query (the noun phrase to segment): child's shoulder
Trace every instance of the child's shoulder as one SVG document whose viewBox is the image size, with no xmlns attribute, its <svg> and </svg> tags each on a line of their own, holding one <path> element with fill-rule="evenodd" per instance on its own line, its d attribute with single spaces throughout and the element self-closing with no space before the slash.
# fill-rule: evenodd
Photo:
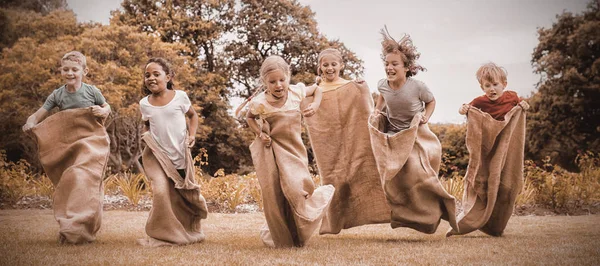
<svg viewBox="0 0 600 266">
<path fill-rule="evenodd" d="M 92 92 L 96 92 L 101 93 L 101 90 L 97 87 L 96 86 L 91 84 L 85 83 L 82 82 L 82 88 L 86 91 Z"/>
<path fill-rule="evenodd" d="M 422 87 L 427 87 L 427 86 L 423 81 L 410 77 L 408 78 L 407 79 L 407 83 L 411 83 L 415 86 Z"/>
<path fill-rule="evenodd" d="M 377 86 L 378 88 L 383 87 L 387 85 L 387 79 L 383 78 L 384 79 L 380 79 L 377 84 Z"/>
<path fill-rule="evenodd" d="M 148 95 L 146 96 L 141 99 L 140 98 L 139 105 L 142 106 L 149 105 L 149 101 L 148 99 L 150 95 Z"/>
<path fill-rule="evenodd" d="M 295 84 L 290 84 L 289 87 L 292 88 L 296 89 L 297 90 L 301 90 L 299 89 L 305 90 L 307 86 L 303 83 L 301 82 L 299 82 Z"/>
</svg>

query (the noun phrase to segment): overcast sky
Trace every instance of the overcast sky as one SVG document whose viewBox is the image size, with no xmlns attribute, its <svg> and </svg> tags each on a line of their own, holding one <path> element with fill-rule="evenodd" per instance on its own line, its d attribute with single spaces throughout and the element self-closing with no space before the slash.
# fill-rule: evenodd
<svg viewBox="0 0 600 266">
<path fill-rule="evenodd" d="M 520 96 L 528 97 L 534 90 L 539 76 L 533 73 L 530 61 L 532 52 L 537 44 L 537 28 L 542 27 L 549 28 L 556 19 L 556 15 L 566 11 L 578 13 L 584 10 L 588 1 L 582 0 L 409 0 L 300 0 L 302 4 L 309 5 L 316 14 L 319 30 L 330 39 L 339 39 L 363 60 L 365 69 L 364 77 L 372 91 L 376 91 L 377 80 L 386 77 L 380 57 L 380 46 L 381 36 L 378 31 L 386 24 L 392 36 L 398 37 L 405 33 L 409 33 L 422 56 L 418 62 L 428 70 L 413 77 L 425 82 L 431 89 L 437 101 L 436 110 L 429 121 L 434 122 L 460 123 L 465 120 L 457 111 L 461 104 L 465 103 L 482 94 L 475 76 L 476 71 L 481 64 L 491 61 L 505 67 L 508 72 L 508 89 L 516 91 Z M 120 7 L 120 0 L 67 0 L 68 4 L 77 15 L 78 21 L 96 21 L 107 25 L 111 11 Z"/>
</svg>

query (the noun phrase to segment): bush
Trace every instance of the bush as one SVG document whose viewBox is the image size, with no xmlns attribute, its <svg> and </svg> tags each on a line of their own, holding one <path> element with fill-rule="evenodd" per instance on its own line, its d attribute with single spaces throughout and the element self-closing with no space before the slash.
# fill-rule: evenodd
<svg viewBox="0 0 600 266">
<path fill-rule="evenodd" d="M 31 193 L 30 179 L 31 175 L 29 163 L 23 159 L 15 163 L 7 160 L 6 152 L 3 150 L 0 151 L 0 202 L 12 204 L 15 203 L 23 197 Z"/>
<path fill-rule="evenodd" d="M 560 167 L 550 164 L 550 158 L 546 157 L 541 168 L 530 160 L 525 161 L 525 177 L 526 185 L 529 181 L 535 190 L 535 204 L 550 208 L 557 212 L 562 212 L 571 210 L 600 201 L 600 161 L 597 154 L 591 152 L 587 152 L 577 156 L 576 162 L 580 169 L 580 173 L 571 173 Z"/>
</svg>

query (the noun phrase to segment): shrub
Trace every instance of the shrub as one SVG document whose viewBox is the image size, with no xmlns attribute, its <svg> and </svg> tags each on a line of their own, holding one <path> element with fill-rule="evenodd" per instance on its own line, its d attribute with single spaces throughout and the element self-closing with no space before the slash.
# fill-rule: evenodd
<svg viewBox="0 0 600 266">
<path fill-rule="evenodd" d="M 148 193 L 149 183 L 147 179 L 144 174 L 133 174 L 129 172 L 120 173 L 110 176 L 106 182 L 108 184 L 114 182 L 123 195 L 127 198 L 130 203 L 134 205 L 137 205 L 144 195 Z"/>
<path fill-rule="evenodd" d="M 6 152 L 2 149 L 0 152 L 0 201 L 11 204 L 15 203 L 23 197 L 31 193 L 30 178 L 33 175 L 30 171 L 30 165 L 24 160 L 20 160 L 16 163 L 7 160 Z"/>
</svg>

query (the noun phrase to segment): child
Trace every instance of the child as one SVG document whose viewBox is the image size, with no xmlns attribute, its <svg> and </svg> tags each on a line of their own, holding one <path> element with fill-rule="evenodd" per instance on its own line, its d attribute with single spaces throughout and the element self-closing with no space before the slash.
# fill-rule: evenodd
<svg viewBox="0 0 600 266">
<path fill-rule="evenodd" d="M 378 168 L 384 192 L 391 209 L 391 227 L 409 227 L 424 233 L 435 233 L 441 219 L 449 220 L 451 228 L 456 228 L 455 213 L 455 199 L 444 190 L 438 178 L 438 173 L 441 160 L 441 145 L 435 134 L 429 129 L 427 123 L 435 107 L 435 100 L 431 92 L 425 84 L 411 78 L 420 70 L 425 70 L 415 62 L 420 56 L 407 34 L 397 42 L 389 34 L 386 28 L 383 32 L 382 50 L 387 78 L 379 81 L 378 88 L 380 92 L 375 113 L 369 120 L 369 126 L 372 148 Z M 380 112 L 385 103 L 386 110 L 385 115 Z"/>
<path fill-rule="evenodd" d="M 507 73 L 505 69 L 491 62 L 480 67 L 477 72 L 476 76 L 481 88 L 485 94 L 474 99 L 468 104 L 464 104 L 460 107 L 459 112 L 461 115 L 465 115 L 470 108 L 473 107 L 477 108 L 484 112 L 490 114 L 495 120 L 503 121 L 505 116 L 514 106 L 519 105 L 526 110 L 530 107 L 526 101 L 522 101 L 514 91 L 505 91 L 507 84 Z"/>
<path fill-rule="evenodd" d="M 378 89 L 380 93 L 378 97 L 375 109 L 375 113 L 379 113 L 385 105 L 386 109 L 386 115 L 389 122 L 386 131 L 389 133 L 395 133 L 408 128 L 413 117 L 417 114 L 426 111 L 420 120 L 421 124 L 427 123 L 435 108 L 435 100 L 433 95 L 429 89 L 423 82 L 410 78 L 417 74 L 419 70 L 423 71 L 426 70 L 415 61 L 421 56 L 416 50 L 412 43 L 410 36 L 406 35 L 397 42 L 387 33 L 387 27 L 385 32 L 381 31 L 385 38 L 382 43 L 383 49 L 383 57 L 387 79 L 380 80 L 378 84 Z"/>
<path fill-rule="evenodd" d="M 322 184 L 332 184 L 336 189 L 332 201 L 324 217 L 320 230 L 320 234 L 336 234 L 345 229 L 366 224 L 387 223 L 390 219 L 390 209 L 385 199 L 371 146 L 367 124 L 368 119 L 373 110 L 373 99 L 370 91 L 365 82 L 354 82 L 341 77 L 344 66 L 344 61 L 341 53 L 337 49 L 329 48 L 320 52 L 318 57 L 317 78 L 318 87 L 323 89 L 323 99 L 316 114 L 306 119 L 311 144 L 322 180 Z"/>
<path fill-rule="evenodd" d="M 101 224 L 103 193 L 102 179 L 109 153 L 109 138 L 104 128 L 97 118 L 105 119 L 110 113 L 110 107 L 101 93 L 96 87 L 82 82 L 83 78 L 87 73 L 86 57 L 78 51 L 72 51 L 65 54 L 61 60 L 60 72 L 65 84 L 52 92 L 47 98 L 43 106 L 28 118 L 22 129 L 26 132 L 32 132 L 37 139 L 40 161 L 46 173 L 55 186 L 55 192 L 53 196 L 53 206 L 55 217 L 59 225 L 59 243 L 81 244 L 94 241 Z M 45 119 L 55 106 L 61 111 Z"/>
<path fill-rule="evenodd" d="M 105 118 L 110 114 L 110 107 L 101 93 L 96 87 L 82 82 L 83 78 L 88 72 L 86 61 L 86 57 L 81 53 L 77 51 L 72 51 L 67 53 L 62 57 L 60 71 L 63 78 L 66 84 L 53 91 L 47 98 L 44 104 L 35 113 L 28 117 L 26 124 L 22 127 L 23 131 L 28 131 L 45 118 L 54 107 L 58 107 L 60 111 L 78 108 L 90 107 L 93 114 L 98 117 Z"/>
<path fill-rule="evenodd" d="M 247 122 L 251 130 L 256 133 L 257 137 L 250 147 L 254 164 L 261 188 L 267 225 L 261 232 L 261 238 L 264 244 L 270 247 L 297 247 L 304 246 L 318 226 L 328 205 L 332 198 L 335 188 L 330 185 L 323 186 L 316 189 L 309 172 L 306 150 L 302 142 L 301 134 L 302 128 L 301 124 L 302 114 L 307 117 L 314 115 L 319 107 L 322 94 L 321 89 L 315 86 L 307 88 L 302 84 L 290 85 L 290 67 L 280 56 L 269 56 L 263 63 L 260 69 L 260 77 L 265 87 L 265 91 L 260 93 L 250 101 L 247 116 Z M 303 98 L 314 95 L 314 101 L 308 104 L 301 114 L 300 105 Z"/>
<path fill-rule="evenodd" d="M 146 226 L 146 232 L 150 238 L 139 240 L 140 244 L 149 246 L 178 245 L 204 241 L 204 235 L 200 226 L 201 219 L 207 218 L 207 208 L 205 200 L 200 193 L 200 189 L 195 180 L 193 163 L 189 148 L 194 145 L 196 132 L 198 125 L 198 116 L 187 95 L 184 91 L 174 89 L 173 81 L 174 73 L 170 64 L 164 58 L 151 58 L 146 65 L 144 75 L 144 83 L 142 90 L 147 96 L 140 100 L 140 110 L 148 131 L 144 133 L 143 138 L 147 145 L 142 157 L 145 173 L 151 182 L 153 194 L 153 205 Z"/>
<path fill-rule="evenodd" d="M 505 91 L 507 83 L 507 72 L 502 68 L 491 62 L 480 67 L 476 76 L 485 95 L 476 98 L 469 104 L 462 105 L 459 110 L 459 114 L 468 114 L 467 119 L 466 145 L 469 152 L 469 164 L 466 172 L 462 205 L 463 211 L 458 217 L 458 224 L 460 231 L 452 229 L 447 232 L 446 236 L 465 234 L 478 230 L 493 236 L 501 236 L 513 212 L 515 201 L 523 186 L 523 172 L 524 146 L 526 122 L 524 110 L 529 108 L 528 103 L 520 100 L 516 93 L 512 91 Z"/>
</svg>

